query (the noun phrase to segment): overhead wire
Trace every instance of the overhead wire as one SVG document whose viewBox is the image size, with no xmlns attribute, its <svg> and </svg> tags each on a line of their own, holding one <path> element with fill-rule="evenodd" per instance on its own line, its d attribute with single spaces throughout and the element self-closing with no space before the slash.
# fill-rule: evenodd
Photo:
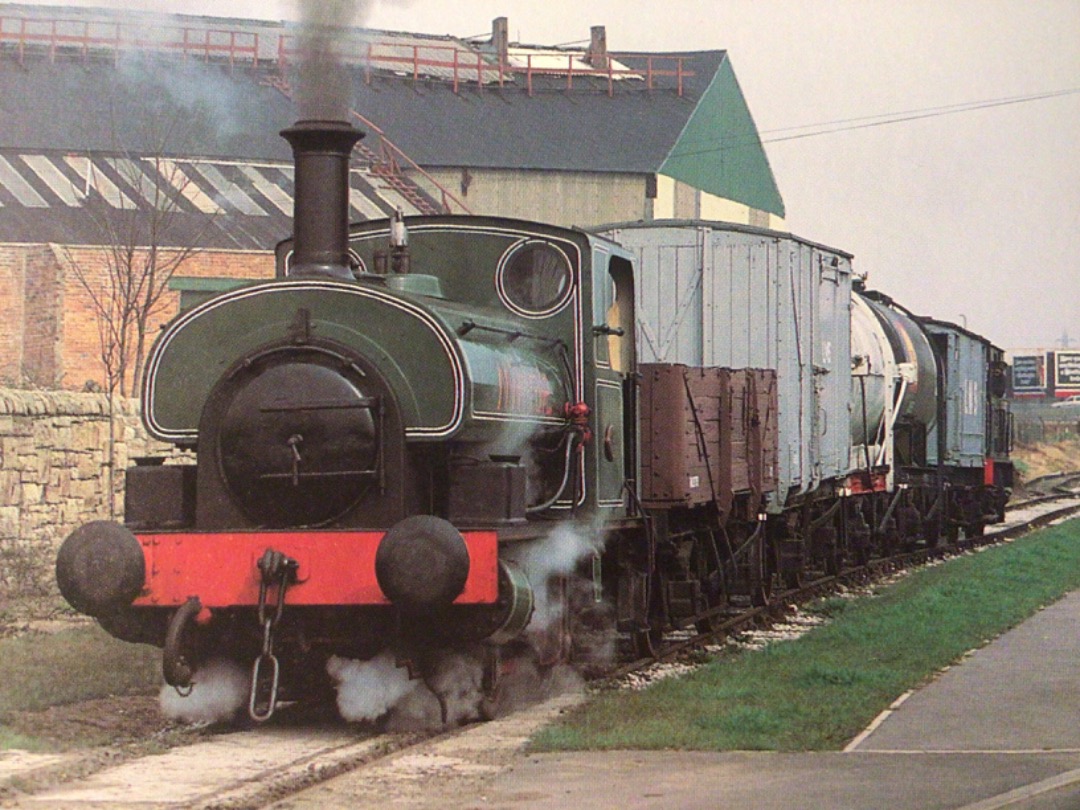
<svg viewBox="0 0 1080 810">
<path fill-rule="evenodd" d="M 854 123 L 885 119 L 885 124 L 894 120 L 906 120 L 905 116 L 929 116 L 935 113 L 945 114 L 980 109 L 989 106 L 998 106 L 1078 93 L 1080 88 L 1073 88 L 1065 90 L 1051 91 L 996 99 L 967 102 L 908 110 L 822 122 L 816 124 L 761 130 L 762 134 L 785 132 Z"/>
<path fill-rule="evenodd" d="M 776 143 L 889 125 L 943 116 L 1080 94 L 1080 88 L 1069 89 L 933 107 L 823 122 L 761 131 L 761 137 L 751 133 L 743 142 L 720 139 L 702 143 L 716 144 L 697 149 L 673 152 L 670 157 L 689 157 L 761 144 Z M 798 133 L 776 137 L 767 137 L 771 133 L 782 133 L 786 132 Z"/>
</svg>

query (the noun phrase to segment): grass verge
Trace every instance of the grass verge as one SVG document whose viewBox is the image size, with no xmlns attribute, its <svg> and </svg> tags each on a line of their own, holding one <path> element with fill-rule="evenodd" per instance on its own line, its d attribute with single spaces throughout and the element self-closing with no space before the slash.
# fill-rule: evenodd
<svg viewBox="0 0 1080 810">
<path fill-rule="evenodd" d="M 95 698 L 133 694 L 145 694 L 156 690 L 161 682 L 159 651 L 146 645 L 129 644 L 112 638 L 96 625 L 86 625 L 51 634 L 40 633 L 0 639 L 0 749 L 16 747 L 34 749 L 41 748 L 34 739 L 16 733 L 4 723 L 15 711 L 33 711 Z"/>
<path fill-rule="evenodd" d="M 603 692 L 532 740 L 531 750 L 672 749 L 723 750 L 835 750 L 841 748 L 902 693 L 929 680 L 934 674 L 1072 590 L 1080 588 L 1080 519 L 1002 545 L 918 571 L 881 591 L 876 597 L 857 600 L 826 600 L 819 609 L 832 615 L 832 621 L 795 641 L 779 643 L 762 650 L 726 656 L 683 678 L 660 682 L 641 692 Z"/>
</svg>

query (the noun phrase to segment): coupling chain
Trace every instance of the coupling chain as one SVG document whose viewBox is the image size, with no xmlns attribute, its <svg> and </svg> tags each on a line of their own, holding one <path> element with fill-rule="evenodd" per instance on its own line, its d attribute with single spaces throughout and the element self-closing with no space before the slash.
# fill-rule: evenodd
<svg viewBox="0 0 1080 810">
<path fill-rule="evenodd" d="M 258 603 L 258 620 L 263 631 L 262 651 L 253 664 L 248 709 L 249 716 L 256 722 L 267 721 L 272 715 L 275 708 L 280 675 L 280 664 L 273 651 L 275 630 L 282 616 L 287 587 L 295 581 L 298 563 L 280 552 L 267 549 L 257 564 L 261 574 Z M 277 588 L 276 601 L 273 610 L 269 610 L 268 593 L 273 586 Z"/>
</svg>

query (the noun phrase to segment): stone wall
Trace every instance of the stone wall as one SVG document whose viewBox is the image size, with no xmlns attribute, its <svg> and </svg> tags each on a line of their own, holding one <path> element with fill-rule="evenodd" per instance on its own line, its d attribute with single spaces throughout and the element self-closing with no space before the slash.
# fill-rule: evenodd
<svg viewBox="0 0 1080 810">
<path fill-rule="evenodd" d="M 113 516 L 122 520 L 124 472 L 131 458 L 169 452 L 170 446 L 149 440 L 142 426 L 136 400 L 115 399 L 114 429 L 110 438 L 108 400 L 104 395 L 46 391 L 31 391 L 0 388 L 0 604 L 7 597 L 44 594 L 54 590 L 53 565 L 56 551 L 63 539 L 78 525 L 89 520 Z M 110 476 L 113 480 L 110 506 Z"/>
</svg>

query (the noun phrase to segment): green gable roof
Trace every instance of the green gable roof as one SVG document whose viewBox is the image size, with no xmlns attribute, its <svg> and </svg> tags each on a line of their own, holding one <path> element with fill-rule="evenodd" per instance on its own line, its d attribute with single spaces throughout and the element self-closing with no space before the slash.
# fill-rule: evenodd
<svg viewBox="0 0 1080 810">
<path fill-rule="evenodd" d="M 725 58 L 669 154 L 660 168 L 659 173 L 716 195 L 783 217 L 785 208 L 752 117 L 729 60 Z"/>
</svg>

